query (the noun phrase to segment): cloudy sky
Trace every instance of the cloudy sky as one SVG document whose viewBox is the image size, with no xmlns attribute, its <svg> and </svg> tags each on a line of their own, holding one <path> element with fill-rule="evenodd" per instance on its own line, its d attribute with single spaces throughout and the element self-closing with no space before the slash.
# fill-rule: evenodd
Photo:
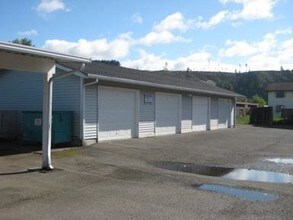
<svg viewBox="0 0 293 220">
<path fill-rule="evenodd" d="M 0 0 L 0 41 L 10 41 L 16 38 L 31 38 L 36 47 L 98 59 L 118 59 L 123 66 L 141 69 L 156 70 L 164 69 L 166 67 L 170 70 L 185 70 L 189 68 L 193 70 L 223 71 L 270 70 L 279 70 L 281 66 L 285 69 L 293 69 L 293 0 L 25 0 Z"/>
</svg>

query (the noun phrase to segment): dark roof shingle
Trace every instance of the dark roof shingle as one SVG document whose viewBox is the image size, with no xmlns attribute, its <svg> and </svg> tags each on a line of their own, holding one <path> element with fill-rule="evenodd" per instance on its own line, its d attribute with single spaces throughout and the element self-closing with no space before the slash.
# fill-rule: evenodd
<svg viewBox="0 0 293 220">
<path fill-rule="evenodd" d="M 285 82 L 281 83 L 272 83 L 267 86 L 267 91 L 293 91 L 293 82 Z"/>
<path fill-rule="evenodd" d="M 92 62 L 93 63 L 86 64 L 85 68 L 82 72 L 86 74 L 94 74 L 97 76 L 104 76 L 129 80 L 133 80 L 142 82 L 151 83 L 162 85 L 167 85 L 177 87 L 181 87 L 192 90 L 202 90 L 203 92 L 219 94 L 226 96 L 233 96 L 231 97 L 242 96 L 234 92 L 210 85 L 206 83 L 199 80 L 190 80 L 180 79 L 174 76 L 170 76 L 167 72 L 163 71 L 147 71 L 139 70 L 117 66 L 100 63 Z M 79 69 L 81 64 L 76 63 L 62 63 L 60 64 L 73 69 Z"/>
</svg>

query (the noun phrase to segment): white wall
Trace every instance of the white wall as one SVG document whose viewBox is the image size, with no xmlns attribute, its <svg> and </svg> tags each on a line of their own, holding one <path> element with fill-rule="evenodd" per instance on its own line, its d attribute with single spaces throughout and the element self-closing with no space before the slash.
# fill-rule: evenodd
<svg viewBox="0 0 293 220">
<path fill-rule="evenodd" d="M 17 116 L 16 121 L 17 129 L 16 134 L 17 136 L 21 135 L 22 111 L 42 111 L 43 83 L 43 74 L 39 73 L 26 72 L 14 71 L 7 70 L 5 71 L 1 71 L 0 76 L 0 110 L 10 110 L 17 111 Z"/>
<path fill-rule="evenodd" d="M 141 90 L 140 93 L 140 99 L 139 110 L 140 108 L 139 117 L 139 137 L 147 137 L 154 136 L 155 134 L 155 93 L 152 91 L 147 91 Z"/>
<path fill-rule="evenodd" d="M 43 74 L 39 73 L 26 72 L 14 71 L 7 71 L 9 70 L 0 72 L 0 109 L 3 110 L 42 110 L 43 82 Z"/>
<path fill-rule="evenodd" d="M 80 89 L 81 91 L 80 82 L 81 78 L 74 75 L 72 75 L 65 78 L 59 79 L 54 80 L 53 85 L 53 111 L 73 111 L 73 135 L 79 139 L 81 139 L 80 134 L 80 112 L 81 94 Z"/>
<path fill-rule="evenodd" d="M 138 138 L 155 136 L 160 134 L 160 132 L 156 133 L 156 126 L 160 126 L 156 120 L 157 115 L 156 108 L 164 103 L 165 99 L 158 100 L 156 96 L 156 92 L 152 90 L 139 90 L 138 125 Z M 84 113 L 84 144 L 90 143 L 91 144 L 96 142 L 99 123 L 99 116 L 98 107 L 99 93 L 96 85 L 86 87 L 84 95 L 84 102 L 85 106 Z M 192 131 L 192 96 L 185 96 L 178 93 L 162 93 L 171 96 L 178 96 L 178 119 L 178 125 L 175 123 L 178 128 L 175 133 L 182 133 Z M 215 97 L 210 98 L 206 97 L 209 102 L 207 112 L 208 118 L 210 115 L 210 121 L 207 121 L 207 125 L 206 129 L 210 129 L 209 123 L 211 123 L 211 130 L 219 128 L 218 121 L 219 113 L 218 109 L 219 99 L 222 100 L 221 98 Z M 234 116 L 234 99 L 223 99 L 227 105 L 225 105 L 225 127 L 233 127 L 235 123 Z M 157 94 L 161 94 L 159 91 Z"/>
<path fill-rule="evenodd" d="M 96 85 L 93 85 L 89 86 L 85 86 L 84 89 L 84 115 L 83 128 L 84 134 L 83 138 L 84 140 L 93 139 L 97 139 L 97 135 L 98 127 L 97 129 L 98 123 L 98 90 Z"/>
<path fill-rule="evenodd" d="M 276 113 L 276 106 L 279 105 L 284 105 L 285 108 L 293 108 L 293 91 L 285 91 L 285 97 L 283 98 L 276 98 L 276 92 L 272 91 L 269 91 L 268 94 L 268 105 L 272 107 L 273 107 L 273 115 L 276 116 L 280 116 L 281 114 L 281 112 Z"/>
</svg>

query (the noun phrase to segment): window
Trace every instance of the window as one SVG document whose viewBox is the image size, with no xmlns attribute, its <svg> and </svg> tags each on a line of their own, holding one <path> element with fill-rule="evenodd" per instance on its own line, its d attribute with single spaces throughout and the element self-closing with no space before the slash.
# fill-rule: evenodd
<svg viewBox="0 0 293 220">
<path fill-rule="evenodd" d="M 153 96 L 148 94 L 144 94 L 144 104 L 152 104 L 153 100 Z"/>
<path fill-rule="evenodd" d="M 285 96 L 285 92 L 283 91 L 277 91 L 276 94 L 276 98 L 284 98 Z"/>
<path fill-rule="evenodd" d="M 277 113 L 281 112 L 284 107 L 284 105 L 276 105 L 276 113 Z"/>
</svg>

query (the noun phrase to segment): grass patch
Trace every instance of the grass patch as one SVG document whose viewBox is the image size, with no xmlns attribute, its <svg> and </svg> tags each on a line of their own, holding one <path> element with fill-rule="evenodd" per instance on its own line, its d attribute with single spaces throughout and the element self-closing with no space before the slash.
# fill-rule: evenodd
<svg viewBox="0 0 293 220">
<path fill-rule="evenodd" d="M 284 124 L 284 120 L 281 116 L 277 116 L 273 118 L 273 124 Z"/>
<path fill-rule="evenodd" d="M 52 152 L 52 156 L 56 157 L 57 158 L 73 157 L 81 155 L 81 153 L 80 149 L 76 148 L 71 148 L 73 149 L 66 149 L 58 151 Z"/>
<path fill-rule="evenodd" d="M 250 116 L 248 115 L 246 116 L 237 116 L 236 119 L 236 124 L 241 125 L 248 125 L 250 120 Z"/>
<path fill-rule="evenodd" d="M 273 125 L 293 125 L 293 120 L 285 119 L 283 117 L 279 116 L 275 117 L 273 119 Z"/>
</svg>

